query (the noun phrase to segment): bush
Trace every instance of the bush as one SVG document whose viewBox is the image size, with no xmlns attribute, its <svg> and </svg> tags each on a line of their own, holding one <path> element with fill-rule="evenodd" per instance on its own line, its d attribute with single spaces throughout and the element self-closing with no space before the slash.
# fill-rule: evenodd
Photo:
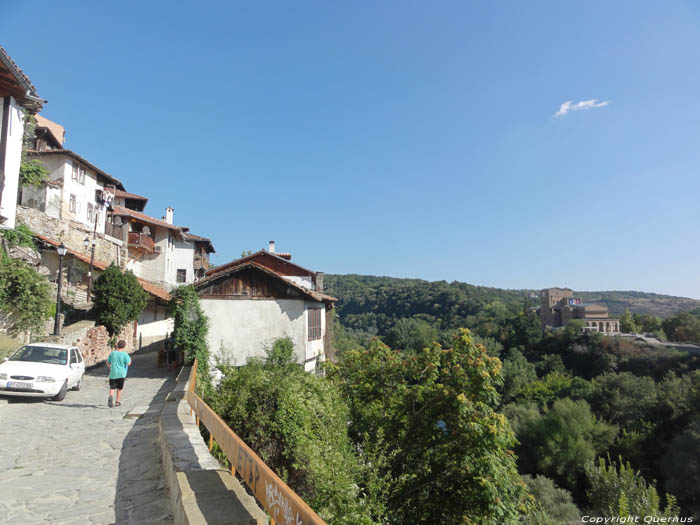
<svg viewBox="0 0 700 525">
<path fill-rule="evenodd" d="M 0 311 L 10 315 L 12 324 L 9 331 L 14 334 L 30 330 L 36 331 L 41 329 L 45 321 L 50 318 L 52 303 L 50 296 L 48 280 L 22 261 L 15 259 L 0 261 Z"/>
<path fill-rule="evenodd" d="M 137 320 L 146 305 L 147 299 L 147 294 L 143 289 L 134 274 L 130 272 L 122 273 L 116 265 L 112 264 L 99 276 L 94 285 L 94 302 L 93 311 L 96 315 L 98 323 L 105 326 L 111 337 L 119 333 L 123 326 L 130 322 Z"/>
<path fill-rule="evenodd" d="M 211 381 L 209 365 L 209 354 L 206 337 L 208 332 L 208 320 L 201 308 L 198 295 L 192 285 L 181 287 L 174 291 L 168 309 L 174 320 L 175 345 L 184 352 L 186 364 L 192 364 L 197 358 L 197 392 L 205 398 L 211 386 Z"/>
<path fill-rule="evenodd" d="M 236 433 L 307 503 L 329 524 L 372 524 L 368 509 L 362 502 L 355 479 L 360 471 L 347 434 L 348 410 L 338 390 L 328 381 L 306 372 L 294 362 L 293 343 L 288 339 L 281 339 L 274 344 L 266 360 L 251 359 L 247 365 L 239 368 L 222 365 L 223 379 L 210 398 L 210 405 Z"/>
<path fill-rule="evenodd" d="M 534 496 L 536 504 L 536 510 L 527 516 L 523 523 L 530 525 L 555 525 L 571 523 L 578 523 L 580 515 L 578 509 L 572 500 L 572 496 L 567 490 L 557 487 L 554 481 L 544 476 L 538 475 L 534 477 L 524 474 L 523 479 L 527 485 L 529 492 Z"/>
<path fill-rule="evenodd" d="M 22 224 L 18 224 L 14 230 L 6 230 L 3 232 L 3 236 L 10 246 L 22 246 L 31 248 L 35 250 L 37 249 L 34 240 L 32 231 L 26 226 Z"/>
</svg>

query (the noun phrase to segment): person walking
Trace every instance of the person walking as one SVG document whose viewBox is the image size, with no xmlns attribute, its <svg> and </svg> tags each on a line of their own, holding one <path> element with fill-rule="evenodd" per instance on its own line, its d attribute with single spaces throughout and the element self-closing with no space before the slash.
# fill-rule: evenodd
<svg viewBox="0 0 700 525">
<path fill-rule="evenodd" d="M 123 350 L 127 343 L 123 340 L 119 340 L 117 344 L 117 349 L 112 351 L 108 357 L 107 361 L 107 365 L 110 370 L 109 379 L 109 389 L 108 405 L 110 408 L 114 406 L 114 393 L 116 389 L 116 406 L 121 406 L 121 395 L 128 369 L 132 362 L 131 357 Z"/>
</svg>

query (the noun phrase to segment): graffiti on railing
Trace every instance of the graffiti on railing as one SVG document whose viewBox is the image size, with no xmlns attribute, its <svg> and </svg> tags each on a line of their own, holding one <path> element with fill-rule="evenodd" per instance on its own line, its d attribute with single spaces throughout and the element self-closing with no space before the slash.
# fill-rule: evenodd
<svg viewBox="0 0 700 525">
<path fill-rule="evenodd" d="M 266 481 L 266 500 L 267 508 L 272 510 L 274 514 L 273 519 L 277 522 L 283 523 L 286 525 L 304 525 L 298 513 L 294 516 L 290 502 L 280 491 L 277 486 L 272 483 Z M 281 510 L 283 518 L 280 519 L 279 516 Z"/>
<path fill-rule="evenodd" d="M 257 483 L 260 478 L 260 471 L 257 464 L 252 456 L 242 447 L 238 446 L 238 450 L 236 462 L 236 470 L 241 477 L 252 489 L 254 493 L 257 493 Z"/>
</svg>

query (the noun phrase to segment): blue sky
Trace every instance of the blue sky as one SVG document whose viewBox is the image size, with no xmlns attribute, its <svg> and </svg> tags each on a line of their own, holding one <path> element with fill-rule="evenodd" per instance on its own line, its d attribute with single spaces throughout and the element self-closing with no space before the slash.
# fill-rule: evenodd
<svg viewBox="0 0 700 525">
<path fill-rule="evenodd" d="M 175 207 L 175 222 L 214 240 L 220 264 L 275 240 L 279 251 L 290 251 L 299 264 L 330 273 L 356 273 L 467 282 L 506 288 L 572 287 L 576 290 L 641 290 L 700 298 L 700 206 L 700 5 L 692 2 L 283 2 L 31 2 L 4 0 L 0 6 L 0 41 L 48 101 L 42 114 L 67 128 L 67 146 L 123 181 L 129 191 L 150 197 L 146 212 L 161 217 L 167 204 Z M 593 101 L 588 107 L 555 116 L 564 102 Z"/>
</svg>

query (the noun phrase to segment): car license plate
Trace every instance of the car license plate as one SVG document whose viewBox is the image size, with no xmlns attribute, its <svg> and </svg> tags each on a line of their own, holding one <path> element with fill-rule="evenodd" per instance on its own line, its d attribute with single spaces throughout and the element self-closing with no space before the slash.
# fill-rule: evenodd
<svg viewBox="0 0 700 525">
<path fill-rule="evenodd" d="M 8 381 L 7 384 L 7 388 L 29 389 L 32 389 L 32 383 L 18 382 L 12 382 Z"/>
</svg>

